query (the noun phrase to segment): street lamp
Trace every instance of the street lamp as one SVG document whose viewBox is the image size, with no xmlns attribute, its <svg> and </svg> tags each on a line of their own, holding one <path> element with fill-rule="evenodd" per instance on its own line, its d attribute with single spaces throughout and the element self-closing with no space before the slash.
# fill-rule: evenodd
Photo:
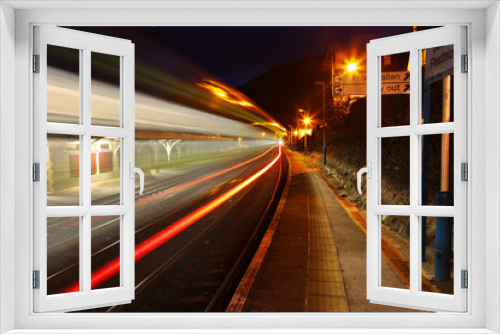
<svg viewBox="0 0 500 334">
<path fill-rule="evenodd" d="M 357 68 L 357 64 L 355 63 L 351 63 L 347 65 L 346 69 L 351 72 L 355 71 Z"/>
<path fill-rule="evenodd" d="M 325 82 L 315 82 L 316 85 L 320 85 L 322 86 L 323 98 L 323 165 L 326 166 L 326 110 L 325 112 L 326 106 L 325 86 Z"/>
<path fill-rule="evenodd" d="M 341 83 L 343 87 L 344 82 L 343 78 L 344 74 L 345 71 L 352 72 L 358 71 L 357 70 L 357 63 L 349 63 L 347 66 L 342 69 L 336 74 L 335 75 L 335 71 L 333 68 L 333 63 L 332 66 L 332 95 L 336 95 L 334 91 L 333 90 L 335 83 Z"/>
</svg>

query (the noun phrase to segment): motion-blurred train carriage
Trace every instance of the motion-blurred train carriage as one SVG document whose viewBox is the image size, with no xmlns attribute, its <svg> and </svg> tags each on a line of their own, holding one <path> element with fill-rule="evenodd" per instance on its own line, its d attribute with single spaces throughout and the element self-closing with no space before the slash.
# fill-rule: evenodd
<svg viewBox="0 0 500 334">
<path fill-rule="evenodd" d="M 162 99 L 140 92 L 135 94 L 136 163 L 146 174 L 161 177 L 167 177 L 177 171 L 221 155 L 235 155 L 240 152 L 255 149 L 277 143 L 279 136 L 272 130 L 279 130 L 280 126 L 265 117 L 263 111 L 250 102 L 244 101 L 242 95 L 234 96 L 229 87 L 207 80 L 184 88 L 200 92 L 211 99 L 219 99 L 217 103 L 210 104 L 213 113 L 190 106 Z M 47 140 L 47 187 L 49 203 L 57 197 L 57 202 L 65 201 L 71 206 L 71 193 L 77 193 L 80 182 L 79 177 L 79 161 L 80 139 L 76 136 L 49 134 Z M 48 67 L 47 105 L 49 122 L 78 124 L 79 120 L 80 98 L 78 94 L 79 77 L 76 73 L 52 67 Z M 91 174 L 92 188 L 100 189 L 104 184 L 108 187 L 119 187 L 120 173 L 120 142 L 119 138 L 91 137 Z M 120 91 L 118 86 L 108 82 L 92 79 L 91 108 L 98 111 L 91 121 L 103 126 L 115 126 L 119 115 Z M 103 199 L 96 192 L 91 201 Z"/>
</svg>

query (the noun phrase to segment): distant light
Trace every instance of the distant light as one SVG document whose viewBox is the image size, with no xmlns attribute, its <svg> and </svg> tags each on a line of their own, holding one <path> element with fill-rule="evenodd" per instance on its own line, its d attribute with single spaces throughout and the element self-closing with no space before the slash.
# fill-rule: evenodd
<svg viewBox="0 0 500 334">
<path fill-rule="evenodd" d="M 298 131 L 294 131 L 294 135 L 298 135 Z"/>
<path fill-rule="evenodd" d="M 357 68 L 357 64 L 355 63 L 351 63 L 347 65 L 347 70 L 351 72 L 355 71 Z"/>
<path fill-rule="evenodd" d="M 305 119 L 304 117 L 304 122 L 305 124 L 309 124 L 311 121 L 311 119 L 306 117 Z"/>
<path fill-rule="evenodd" d="M 306 111 L 305 110 L 301 108 L 299 108 L 298 111 L 302 113 Z"/>
</svg>

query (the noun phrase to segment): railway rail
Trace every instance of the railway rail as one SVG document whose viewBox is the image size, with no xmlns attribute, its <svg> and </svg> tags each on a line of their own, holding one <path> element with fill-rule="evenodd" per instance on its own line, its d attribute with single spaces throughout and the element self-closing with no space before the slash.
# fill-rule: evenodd
<svg viewBox="0 0 500 334">
<path fill-rule="evenodd" d="M 90 311 L 123 312 L 143 311 L 148 312 L 176 312 L 223 311 L 252 257 L 277 202 L 285 179 L 282 174 L 286 173 L 287 164 L 283 164 L 281 159 L 262 178 L 258 178 L 252 185 L 234 196 L 218 209 L 155 250 L 154 255 L 146 256 L 136 263 L 136 299 L 130 304 L 114 306 L 106 309 L 102 308 Z M 268 151 L 245 164 L 236 159 L 232 164 L 238 167 L 226 172 L 227 179 L 216 186 L 211 185 L 210 190 L 202 195 L 187 199 L 184 204 L 157 219 L 151 220 L 146 224 L 139 224 L 136 233 L 136 245 L 211 201 L 245 181 L 248 175 L 254 173 L 262 167 L 262 163 L 275 156 Z M 115 242 L 92 254 L 93 268 L 105 265 L 109 260 L 109 254 L 119 254 L 119 243 Z M 50 276 L 51 286 L 68 286 L 78 264 L 73 264 Z M 150 205 L 138 205 L 136 215 L 138 217 L 148 212 L 161 205 L 162 201 L 154 202 Z M 149 189 L 147 195 L 142 198 L 153 197 L 165 190 L 165 184 L 157 184 Z M 107 282 L 106 287 L 119 286 L 119 279 L 117 274 Z M 170 183 L 170 188 L 183 185 L 187 181 L 180 178 Z M 196 187 L 194 191 L 208 181 L 204 180 Z"/>
</svg>

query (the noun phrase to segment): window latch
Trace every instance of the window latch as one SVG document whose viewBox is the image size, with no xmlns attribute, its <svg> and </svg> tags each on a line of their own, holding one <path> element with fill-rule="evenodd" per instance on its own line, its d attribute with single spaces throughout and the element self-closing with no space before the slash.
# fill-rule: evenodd
<svg viewBox="0 0 500 334">
<path fill-rule="evenodd" d="M 368 162 L 366 166 L 360 169 L 357 173 L 357 187 L 359 194 L 362 194 L 361 184 L 362 182 L 362 175 L 366 173 L 367 174 L 367 178 L 371 178 L 371 162 Z"/>
<path fill-rule="evenodd" d="M 130 173 L 129 175 L 131 179 L 134 179 L 135 175 L 133 174 L 135 173 L 139 174 L 140 180 L 140 189 L 139 194 L 143 195 L 144 185 L 144 172 L 139 168 L 134 167 L 134 163 L 132 160 L 129 164 L 129 169 Z"/>
</svg>

